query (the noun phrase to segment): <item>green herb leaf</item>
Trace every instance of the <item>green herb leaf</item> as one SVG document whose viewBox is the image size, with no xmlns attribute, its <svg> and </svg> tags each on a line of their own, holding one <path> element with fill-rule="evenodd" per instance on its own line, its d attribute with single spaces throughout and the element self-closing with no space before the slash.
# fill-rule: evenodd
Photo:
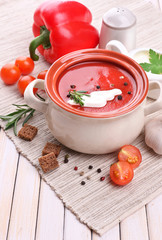
<svg viewBox="0 0 162 240">
<path fill-rule="evenodd" d="M 39 100 L 45 101 L 45 99 L 37 93 L 35 94 L 41 99 Z"/>
<path fill-rule="evenodd" d="M 3 119 L 1 120 L 6 121 L 10 119 L 10 116 L 6 116 L 8 115 L 4 116 L 0 115 L 0 119 Z"/>
<path fill-rule="evenodd" d="M 162 54 L 160 54 L 151 49 L 149 49 L 149 59 L 150 63 L 140 63 L 140 65 L 146 72 L 150 72 L 151 70 L 151 73 L 158 74 L 162 74 Z"/>
<path fill-rule="evenodd" d="M 13 127 L 14 123 L 12 123 L 8 124 L 10 123 L 6 124 L 5 129 L 6 130 L 7 130 Z"/>
<path fill-rule="evenodd" d="M 77 93 L 87 93 L 87 91 L 76 91 Z M 75 91 L 75 90 L 74 90 Z"/>
<path fill-rule="evenodd" d="M 0 119 L 4 120 L 2 121 L 7 121 L 7 123 L 5 127 L 5 130 L 7 130 L 13 127 L 14 134 L 17 135 L 17 124 L 19 120 L 23 117 L 23 118 L 26 117 L 23 123 L 23 124 L 25 123 L 32 117 L 35 110 L 35 109 L 30 108 L 29 106 L 25 104 L 23 105 L 18 105 L 14 104 L 12 105 L 17 107 L 16 111 L 13 112 L 4 116 L 2 115 L 0 115 Z"/>
<path fill-rule="evenodd" d="M 81 91 L 71 90 L 70 92 L 69 90 L 70 99 L 74 100 L 75 103 L 81 105 L 79 106 L 84 106 L 84 102 L 82 101 L 84 101 L 83 96 L 87 96 L 90 97 L 90 95 L 88 94 L 84 94 L 88 92 L 86 91 Z"/>
<path fill-rule="evenodd" d="M 22 109 L 22 107 L 30 107 L 26 104 L 21 105 L 13 104 L 12 104 L 12 105 Z"/>
<path fill-rule="evenodd" d="M 24 126 L 24 125 L 33 115 L 35 111 L 35 110 L 34 108 L 24 120 L 22 125 Z"/>
<path fill-rule="evenodd" d="M 17 135 L 17 123 L 19 120 L 20 119 L 16 119 L 16 121 L 14 123 L 13 130 L 16 137 Z"/>
</svg>

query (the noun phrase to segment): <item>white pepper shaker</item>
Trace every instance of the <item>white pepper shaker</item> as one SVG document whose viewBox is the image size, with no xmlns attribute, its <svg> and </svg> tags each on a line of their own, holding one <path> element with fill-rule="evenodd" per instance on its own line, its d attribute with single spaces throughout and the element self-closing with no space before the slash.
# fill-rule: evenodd
<svg viewBox="0 0 162 240">
<path fill-rule="evenodd" d="M 116 7 L 109 10 L 109 11 L 104 14 L 102 21 L 102 25 L 100 34 L 99 47 L 105 49 L 108 42 L 112 40 L 117 40 L 124 44 L 124 45 L 128 51 L 133 50 L 136 46 L 136 18 L 134 14 L 129 10 L 125 8 L 121 7 Z"/>
</svg>

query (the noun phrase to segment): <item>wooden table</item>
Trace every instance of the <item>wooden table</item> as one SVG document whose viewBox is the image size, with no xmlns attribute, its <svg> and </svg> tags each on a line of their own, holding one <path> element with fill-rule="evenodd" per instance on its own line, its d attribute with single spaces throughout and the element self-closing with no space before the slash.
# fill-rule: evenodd
<svg viewBox="0 0 162 240">
<path fill-rule="evenodd" d="M 43 180 L 39 176 L 36 169 L 23 157 L 17 152 L 14 145 L 6 136 L 2 128 L 0 131 L 0 240 L 8 239 L 15 240 L 30 240 L 34 239 L 41 240 L 117 240 L 162 240 L 162 194 L 145 206 L 107 232 L 103 237 L 100 237 L 90 230 L 84 225 L 80 223 L 72 213 L 64 207 L 61 201 L 57 198 L 55 194 Z M 152 3 L 157 7 L 162 9 L 162 1 L 152 0 Z"/>
</svg>

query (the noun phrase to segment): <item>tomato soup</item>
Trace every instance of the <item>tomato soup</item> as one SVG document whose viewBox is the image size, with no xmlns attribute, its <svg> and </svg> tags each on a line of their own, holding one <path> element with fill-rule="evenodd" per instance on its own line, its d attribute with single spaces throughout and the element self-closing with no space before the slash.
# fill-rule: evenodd
<svg viewBox="0 0 162 240">
<path fill-rule="evenodd" d="M 103 107 L 98 108 L 96 107 L 82 107 L 78 105 L 74 105 L 71 107 L 78 109 L 82 111 L 91 112 L 108 112 L 116 110 L 125 106 L 129 104 L 135 96 L 136 92 L 136 83 L 133 77 L 125 70 L 119 67 L 109 63 L 105 62 L 94 61 L 90 62 L 79 63 L 72 66 L 65 70 L 61 75 L 58 80 L 58 90 L 60 95 L 63 100 L 67 103 L 69 99 L 68 93 L 72 90 L 81 91 L 86 91 L 89 93 L 96 91 L 102 91 L 106 90 L 119 89 L 122 91 L 121 95 L 117 96 L 112 100 L 107 102 L 107 104 Z"/>
</svg>

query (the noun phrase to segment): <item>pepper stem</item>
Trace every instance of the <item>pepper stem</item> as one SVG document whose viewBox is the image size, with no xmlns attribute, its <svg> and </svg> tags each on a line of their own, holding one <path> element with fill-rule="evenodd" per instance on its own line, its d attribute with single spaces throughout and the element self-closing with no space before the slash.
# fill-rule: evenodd
<svg viewBox="0 0 162 240">
<path fill-rule="evenodd" d="M 51 46 L 49 38 L 50 32 L 45 26 L 41 26 L 40 29 L 40 35 L 38 36 L 34 39 L 32 41 L 30 44 L 29 48 L 30 56 L 34 61 L 38 61 L 40 56 L 36 55 L 35 51 L 38 46 L 43 45 L 43 48 L 46 49 L 50 48 Z"/>
</svg>

